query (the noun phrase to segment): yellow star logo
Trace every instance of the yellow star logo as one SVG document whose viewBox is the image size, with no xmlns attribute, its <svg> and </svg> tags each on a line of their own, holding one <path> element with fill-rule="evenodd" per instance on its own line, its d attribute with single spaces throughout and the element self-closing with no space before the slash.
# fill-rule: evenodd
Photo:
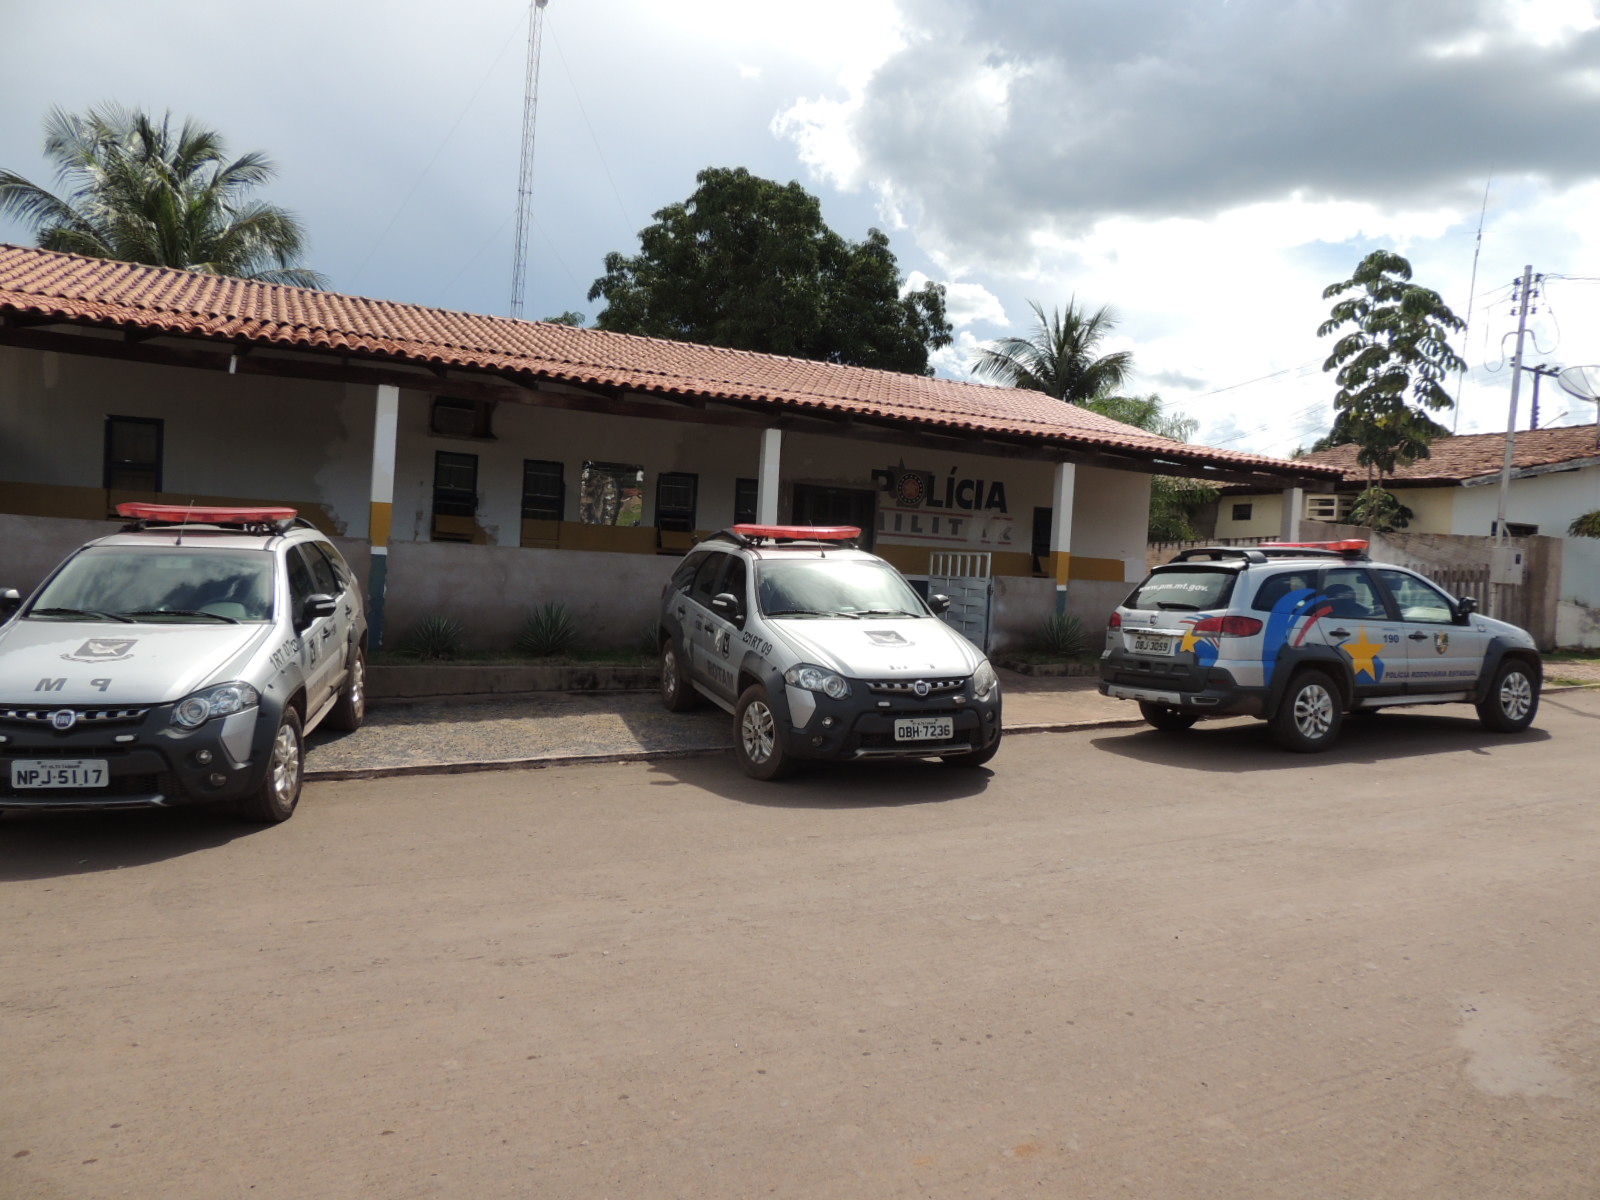
<svg viewBox="0 0 1600 1200">
<path fill-rule="evenodd" d="M 1182 651 L 1187 652 L 1192 652 L 1197 644 L 1204 639 L 1196 637 L 1195 626 L 1191 624 L 1186 627 L 1184 636 L 1182 640 L 1181 647 Z"/>
<path fill-rule="evenodd" d="M 1353 670 L 1358 676 L 1364 673 L 1375 683 L 1379 678 L 1379 669 L 1382 664 L 1379 655 L 1383 647 L 1381 643 L 1373 643 L 1368 640 L 1366 628 L 1362 626 L 1359 641 L 1345 644 L 1342 648 L 1351 656 Z"/>
</svg>

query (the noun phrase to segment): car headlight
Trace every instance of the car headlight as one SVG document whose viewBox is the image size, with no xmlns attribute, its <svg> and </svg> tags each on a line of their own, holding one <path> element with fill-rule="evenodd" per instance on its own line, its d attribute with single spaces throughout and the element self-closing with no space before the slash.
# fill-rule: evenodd
<svg viewBox="0 0 1600 1200">
<path fill-rule="evenodd" d="M 210 687 L 186 697 L 175 706 L 172 713 L 172 724 L 184 729 L 195 729 L 212 718 L 230 715 L 258 706 L 260 698 L 257 689 L 248 683 L 236 681 Z"/>
<path fill-rule="evenodd" d="M 852 693 L 848 680 L 836 673 L 817 666 L 798 665 L 788 669 L 784 675 L 785 684 L 807 690 L 823 693 L 834 699 L 844 699 Z"/>
<path fill-rule="evenodd" d="M 997 675 L 988 661 L 984 660 L 972 676 L 973 695 L 977 700 L 987 700 L 998 690 L 999 682 Z"/>
</svg>

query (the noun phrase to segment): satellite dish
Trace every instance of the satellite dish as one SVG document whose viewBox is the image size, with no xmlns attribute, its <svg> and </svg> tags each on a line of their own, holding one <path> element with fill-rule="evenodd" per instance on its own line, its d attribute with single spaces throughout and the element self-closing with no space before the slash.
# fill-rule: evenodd
<svg viewBox="0 0 1600 1200">
<path fill-rule="evenodd" d="M 1557 381 L 1563 390 L 1576 397 L 1592 403 L 1600 403 L 1600 365 L 1570 367 L 1561 370 L 1557 376 Z"/>
</svg>

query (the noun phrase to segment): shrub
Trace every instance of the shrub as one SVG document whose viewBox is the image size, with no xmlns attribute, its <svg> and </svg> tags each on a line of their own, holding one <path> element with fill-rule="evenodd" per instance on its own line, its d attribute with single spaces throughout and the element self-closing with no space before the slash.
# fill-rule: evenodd
<svg viewBox="0 0 1600 1200">
<path fill-rule="evenodd" d="M 449 660 L 459 655 L 465 627 L 459 620 L 442 614 L 427 614 L 406 632 L 397 648 L 399 652 L 427 661 Z"/>
<path fill-rule="evenodd" d="M 1075 658 L 1083 654 L 1087 648 L 1087 640 L 1081 619 L 1076 615 L 1068 613 L 1057 613 L 1046 619 L 1035 632 L 1033 646 L 1039 651 L 1065 658 Z"/>
<path fill-rule="evenodd" d="M 563 604 L 552 602 L 541 605 L 529 612 L 514 642 L 515 650 L 541 657 L 560 655 L 570 648 L 576 636 L 576 627 L 570 614 Z"/>
</svg>

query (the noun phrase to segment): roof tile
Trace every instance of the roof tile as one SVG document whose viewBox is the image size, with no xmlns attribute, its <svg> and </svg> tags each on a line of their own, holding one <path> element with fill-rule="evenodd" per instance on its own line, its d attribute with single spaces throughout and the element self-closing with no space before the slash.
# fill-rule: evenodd
<svg viewBox="0 0 1600 1200">
<path fill-rule="evenodd" d="M 1118 450 L 1222 468 L 1285 471 L 1286 460 L 1175 442 L 1028 391 L 404 304 L 362 297 L 69 255 L 0 244 L 0 313 L 7 310 L 146 330 L 339 351 L 348 354 L 497 372 L 515 372 L 550 381 L 669 395 L 688 395 L 895 418 L 981 433 L 1018 435 L 1087 448 Z"/>
</svg>

